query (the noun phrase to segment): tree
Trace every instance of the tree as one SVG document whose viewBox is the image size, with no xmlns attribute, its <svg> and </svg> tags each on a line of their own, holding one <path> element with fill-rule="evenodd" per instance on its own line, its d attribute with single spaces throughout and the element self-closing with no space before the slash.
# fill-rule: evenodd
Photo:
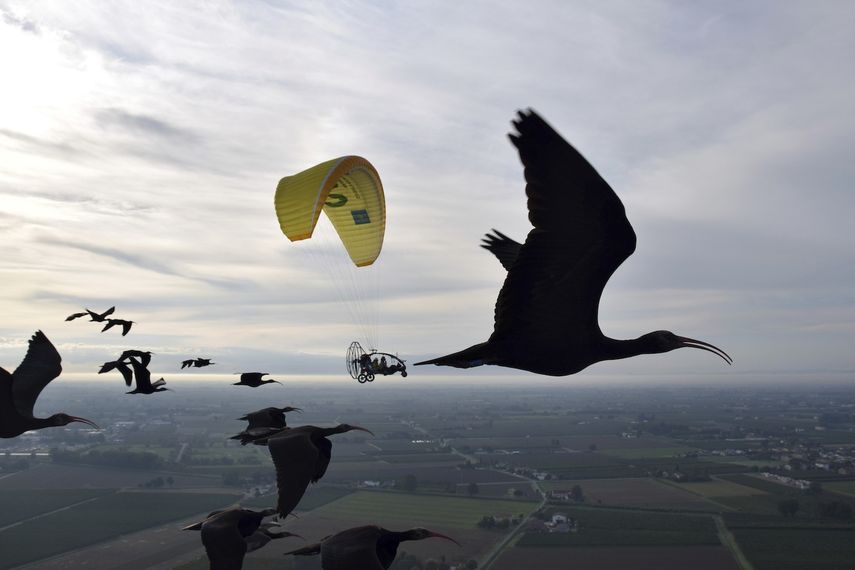
<svg viewBox="0 0 855 570">
<path fill-rule="evenodd" d="M 837 500 L 827 503 L 820 503 L 818 507 L 819 513 L 821 516 L 835 518 L 845 520 L 850 520 L 852 517 L 852 510 L 850 505 L 842 501 L 835 501 Z"/>
<path fill-rule="evenodd" d="M 799 500 L 791 498 L 783 500 L 778 503 L 778 509 L 781 514 L 786 517 L 794 517 L 796 513 L 800 509 Z"/>
<path fill-rule="evenodd" d="M 583 492 L 581 486 L 577 484 L 572 487 L 570 494 L 571 498 L 576 502 L 580 502 L 584 501 L 584 497 Z"/>
<path fill-rule="evenodd" d="M 470 482 L 467 487 L 467 491 L 469 495 L 477 495 L 479 491 L 479 487 L 478 487 L 477 483 L 473 482 Z"/>
<path fill-rule="evenodd" d="M 588 446 L 589 451 L 593 452 L 597 450 L 597 445 L 593 443 Z"/>
<path fill-rule="evenodd" d="M 415 492 L 418 487 L 418 482 L 416 476 L 412 474 L 407 474 L 404 478 L 402 486 L 405 491 L 411 492 Z"/>
</svg>

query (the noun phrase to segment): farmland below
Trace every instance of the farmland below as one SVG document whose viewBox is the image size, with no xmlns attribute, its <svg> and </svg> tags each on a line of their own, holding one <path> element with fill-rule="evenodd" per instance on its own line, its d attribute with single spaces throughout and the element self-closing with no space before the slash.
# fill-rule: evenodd
<svg viewBox="0 0 855 570">
<path fill-rule="evenodd" d="M 296 513 L 281 524 L 312 541 L 353 526 L 376 524 L 397 530 L 421 526 L 455 537 L 463 546 L 436 539 L 402 544 L 395 568 L 521 568 L 615 568 L 828 569 L 846 567 L 855 556 L 855 464 L 853 458 L 855 390 L 772 391 L 652 388 L 595 389 L 566 386 L 485 392 L 473 387 L 446 388 L 440 393 L 418 385 L 387 384 L 337 385 L 323 390 L 307 385 L 288 387 L 286 400 L 278 387 L 235 392 L 225 387 L 182 387 L 181 393 L 160 395 L 149 404 L 117 398 L 90 412 L 106 429 L 96 432 L 71 428 L 47 430 L 0 443 L 0 568 L 115 568 L 117 555 L 127 558 L 122 568 L 207 568 L 198 537 L 179 528 L 213 510 L 239 503 L 252 509 L 275 505 L 275 468 L 264 446 L 243 446 L 228 438 L 246 425 L 234 418 L 271 404 L 300 406 L 306 412 L 287 417 L 292 424 L 332 425 L 340 420 L 370 428 L 375 436 L 354 432 L 333 437 L 333 459 L 322 482 L 309 488 Z M 320 569 L 317 558 L 282 556 L 298 546 L 292 539 L 276 541 L 248 555 L 244 568 Z M 59 407 L 69 398 L 59 387 L 45 393 L 45 405 Z"/>
</svg>

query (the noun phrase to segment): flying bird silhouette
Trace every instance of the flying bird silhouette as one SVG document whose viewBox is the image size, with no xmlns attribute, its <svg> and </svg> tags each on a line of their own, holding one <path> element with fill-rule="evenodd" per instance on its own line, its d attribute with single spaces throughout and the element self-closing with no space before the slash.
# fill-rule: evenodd
<svg viewBox="0 0 855 570">
<path fill-rule="evenodd" d="M 98 374 L 101 374 L 109 372 L 115 369 L 120 371 L 127 386 L 131 386 L 133 379 L 133 370 L 121 359 L 114 361 L 109 361 L 104 363 L 99 370 Z"/>
<path fill-rule="evenodd" d="M 107 319 L 107 324 L 103 327 L 101 332 L 104 332 L 116 325 L 122 325 L 122 336 L 126 336 L 128 332 L 129 332 L 134 321 L 131 321 L 123 319 Z"/>
<path fill-rule="evenodd" d="M 109 315 L 113 314 L 115 310 L 115 306 L 108 309 L 102 313 L 96 313 L 86 308 L 86 312 L 90 317 L 90 322 L 103 322 Z"/>
<path fill-rule="evenodd" d="M 540 374 L 559 376 L 574 374 L 597 362 L 665 352 L 684 347 L 696 348 L 714 353 L 731 365 L 732 360 L 725 352 L 711 344 L 665 331 L 655 331 L 630 340 L 611 339 L 602 333 L 598 321 L 598 307 L 603 288 L 612 274 L 635 250 L 636 236 L 626 217 L 623 205 L 615 193 L 586 160 L 534 111 L 519 112 L 514 124 L 519 134 L 509 134 L 511 142 L 517 147 L 525 172 L 529 217 L 533 227 L 522 246 L 499 233 L 485 236 L 482 246 L 495 253 L 508 272 L 496 302 L 494 331 L 487 341 L 448 355 L 418 363 L 468 368 L 488 364 L 520 369 Z"/>
<path fill-rule="evenodd" d="M 317 482 L 325 473 L 331 459 L 332 442 L 326 437 L 354 430 L 364 431 L 374 435 L 369 429 L 347 424 L 340 424 L 334 427 L 324 428 L 309 425 L 286 429 L 268 439 L 267 444 L 276 469 L 278 494 L 277 508 L 280 518 L 286 517 L 297 505 L 310 483 Z"/>
<path fill-rule="evenodd" d="M 196 367 L 198 368 L 216 364 L 211 362 L 211 359 L 197 358 L 182 361 L 182 365 L 181 368 L 183 369 L 187 367 Z"/>
<path fill-rule="evenodd" d="M 33 413 L 34 405 L 42 390 L 62 372 L 61 357 L 54 346 L 41 331 L 36 331 L 29 341 L 27 353 L 17 368 L 11 374 L 0 366 L 0 438 L 12 438 L 30 430 L 63 426 L 73 422 L 81 422 L 98 429 L 97 424 L 87 419 L 62 413 L 58 413 L 46 418 L 34 418 Z"/>
<path fill-rule="evenodd" d="M 114 312 L 115 308 L 116 307 L 112 307 L 102 313 L 96 313 L 92 311 L 87 308 L 82 312 L 74 313 L 65 318 L 65 321 L 71 321 L 84 316 L 90 316 L 90 322 L 103 322 L 105 318 Z"/>
<path fill-rule="evenodd" d="M 279 381 L 271 379 L 262 380 L 262 377 L 270 373 L 250 372 L 246 372 L 244 373 L 234 373 L 236 374 L 240 374 L 240 381 L 232 385 L 243 385 L 253 387 L 258 387 L 264 384 L 275 383 L 282 384 Z"/>
<path fill-rule="evenodd" d="M 422 528 L 415 528 L 401 532 L 391 531 L 375 525 L 368 525 L 345 530 L 325 538 L 320 542 L 286 553 L 293 555 L 321 555 L 321 566 L 323 570 L 386 570 L 392 566 L 401 542 L 437 538 L 446 539 L 460 546 L 458 542 L 449 536 Z"/>
<path fill-rule="evenodd" d="M 119 360 L 122 361 L 129 359 L 130 357 L 134 357 L 138 358 L 143 365 L 147 367 L 150 362 L 153 354 L 151 351 L 146 351 L 136 350 L 130 349 L 132 350 L 125 350 L 120 357 Z"/>
<path fill-rule="evenodd" d="M 129 394 L 151 394 L 156 392 L 169 391 L 170 389 L 165 387 L 166 382 L 163 377 L 152 383 L 151 380 L 151 373 L 145 364 L 133 357 L 129 357 L 128 360 L 133 370 L 136 386 L 134 390 L 126 393 Z"/>
<path fill-rule="evenodd" d="M 302 538 L 301 536 L 287 531 L 272 532 L 280 526 L 274 522 L 262 523 L 263 519 L 276 513 L 275 509 L 266 509 L 262 511 L 256 511 L 240 508 L 234 508 L 226 510 L 211 512 L 206 519 L 183 528 L 182 530 L 201 530 L 201 537 L 212 570 L 239 570 L 242 566 L 245 555 L 264 546 L 272 540 L 290 537 Z"/>
<path fill-rule="evenodd" d="M 144 351 L 132 349 L 124 351 L 117 360 L 105 362 L 99 370 L 98 374 L 102 374 L 116 369 L 120 371 L 127 386 L 131 386 L 133 377 L 133 371 L 128 364 L 131 357 L 139 358 L 139 362 L 143 367 L 147 367 L 150 362 L 153 353 L 149 351 Z"/>
<path fill-rule="evenodd" d="M 294 411 L 302 412 L 301 408 L 291 407 L 278 408 L 274 407 L 268 407 L 242 416 L 239 420 L 244 420 L 248 421 L 248 425 L 246 429 L 237 435 L 229 437 L 231 439 L 240 440 L 241 444 L 255 443 L 261 445 L 266 444 L 266 439 L 287 428 L 285 413 Z"/>
</svg>

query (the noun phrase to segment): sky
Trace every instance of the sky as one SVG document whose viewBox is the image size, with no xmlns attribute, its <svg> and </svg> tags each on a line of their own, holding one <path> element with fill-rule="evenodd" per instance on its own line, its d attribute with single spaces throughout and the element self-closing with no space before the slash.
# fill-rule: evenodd
<svg viewBox="0 0 855 570">
<path fill-rule="evenodd" d="M 11 370 L 20 362 L 32 331 L 42 329 L 60 350 L 66 374 L 88 375 L 128 347 L 155 351 L 152 367 L 176 377 L 182 359 L 212 356 L 221 374 L 260 369 L 281 375 L 344 374 L 344 350 L 376 318 L 377 347 L 413 362 L 458 350 L 487 339 L 492 331 L 493 308 L 505 271 L 478 243 L 492 227 L 521 241 L 528 232 L 522 166 L 506 136 L 516 110 L 532 107 L 583 153 L 623 200 L 639 246 L 606 286 L 600 308 L 600 326 L 609 337 L 632 338 L 659 328 L 711 342 L 733 356 L 733 367 L 703 351 L 682 351 L 597 364 L 565 382 L 660 376 L 695 381 L 848 381 L 855 378 L 855 251 L 853 247 L 855 111 L 855 4 L 844 1 L 669 2 L 665 1 L 403 2 L 323 1 L 87 2 L 0 0 L 0 280 L 0 365 Z M 368 157 L 383 178 L 388 218 L 383 252 L 372 271 L 350 275 L 359 290 L 340 292 L 332 283 L 334 271 L 318 262 L 309 242 L 291 243 L 280 232 L 272 201 L 278 179 L 346 153 Z M 115 304 L 117 316 L 137 322 L 127 338 L 82 319 L 66 323 L 63 318 L 86 307 L 100 312 Z M 501 373 L 532 380 L 532 374 L 487 368 L 443 372 L 459 379 Z M 366 300 L 371 318 L 353 321 L 356 298 Z"/>
</svg>

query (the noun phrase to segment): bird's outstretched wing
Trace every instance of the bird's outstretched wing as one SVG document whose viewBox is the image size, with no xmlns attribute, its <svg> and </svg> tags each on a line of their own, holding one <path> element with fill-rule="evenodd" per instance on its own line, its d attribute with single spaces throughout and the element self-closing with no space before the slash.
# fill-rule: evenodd
<svg viewBox="0 0 855 570">
<path fill-rule="evenodd" d="M 110 315 L 115 311 L 115 305 L 102 313 L 96 313 L 88 309 L 85 309 L 90 316 L 91 321 L 102 322 Z"/>
<path fill-rule="evenodd" d="M 55 347 L 47 338 L 40 329 L 31 337 L 26 355 L 21 363 L 12 374 L 12 394 L 14 405 L 20 414 L 24 416 L 32 417 L 35 402 L 43 389 L 55 378 L 61 373 L 61 358 Z"/>
<path fill-rule="evenodd" d="M 99 370 L 98 374 L 105 373 L 117 369 L 120 371 L 127 386 L 131 386 L 133 373 L 130 367 L 126 363 L 121 360 L 117 360 L 115 361 L 105 362 Z"/>
<path fill-rule="evenodd" d="M 604 286 L 614 271 L 635 250 L 635 234 L 626 217 L 623 205 L 612 189 L 586 160 L 533 110 L 519 113 L 513 124 L 519 133 L 508 135 L 518 151 L 525 170 L 529 218 L 534 227 L 530 232 L 506 278 L 496 303 L 494 332 L 491 341 L 524 336 L 547 347 L 566 335 L 583 329 L 599 331 L 597 316 L 599 300 Z"/>
<path fill-rule="evenodd" d="M 236 511 L 227 511 L 205 520 L 201 527 L 201 538 L 210 562 L 210 570 L 233 570 L 241 567 L 247 550 L 247 545 L 238 527 L 239 520 Z"/>
<path fill-rule="evenodd" d="M 151 373 L 146 366 L 134 357 L 129 357 L 128 360 L 133 370 L 133 374 L 136 382 L 136 389 L 141 390 L 147 390 L 152 388 L 151 377 Z"/>
<path fill-rule="evenodd" d="M 254 428 L 248 428 L 240 433 L 230 437 L 230 439 L 239 440 L 243 446 L 251 443 L 255 443 L 259 444 L 266 443 L 267 438 L 269 438 L 288 428 L 262 427 L 256 427 Z"/>
<path fill-rule="evenodd" d="M 144 366 L 148 366 L 152 358 L 152 354 L 151 351 L 145 351 L 131 349 L 129 350 L 124 350 L 119 360 L 123 361 L 131 357 L 137 357 Z"/>
<path fill-rule="evenodd" d="M 505 269 L 509 270 L 518 257 L 522 244 L 508 237 L 497 230 L 493 229 L 492 233 L 487 233 L 482 239 L 481 247 L 493 253 Z"/>
<path fill-rule="evenodd" d="M 309 484 L 314 478 L 321 453 L 312 441 L 309 431 L 298 428 L 284 431 L 268 440 L 268 447 L 276 469 L 278 493 L 277 511 L 281 519 L 286 517 L 298 504 Z"/>
</svg>

